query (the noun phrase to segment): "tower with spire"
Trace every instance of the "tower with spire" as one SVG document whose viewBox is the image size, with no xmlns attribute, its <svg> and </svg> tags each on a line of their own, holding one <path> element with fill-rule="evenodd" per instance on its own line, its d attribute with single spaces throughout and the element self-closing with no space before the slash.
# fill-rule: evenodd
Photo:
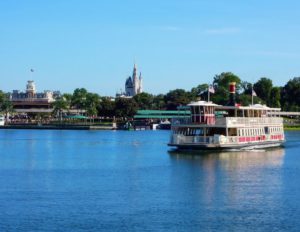
<svg viewBox="0 0 300 232">
<path fill-rule="evenodd" d="M 138 76 L 137 67 L 135 63 L 134 66 L 132 76 L 130 76 L 126 79 L 125 86 L 125 95 L 129 97 L 135 96 L 135 95 L 143 92 L 142 80 L 142 76 L 140 72 L 139 78 Z"/>
</svg>

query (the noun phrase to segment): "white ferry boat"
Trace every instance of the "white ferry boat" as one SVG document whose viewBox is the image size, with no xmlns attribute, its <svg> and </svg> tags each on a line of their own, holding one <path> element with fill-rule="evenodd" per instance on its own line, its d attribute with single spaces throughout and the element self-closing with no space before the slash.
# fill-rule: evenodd
<svg viewBox="0 0 300 232">
<path fill-rule="evenodd" d="M 172 134 L 168 145 L 177 147 L 179 149 L 251 149 L 273 147 L 281 146 L 285 141 L 283 125 L 283 118 L 274 116 L 274 112 L 280 111 L 280 108 L 272 108 L 259 104 L 247 106 L 242 106 L 235 104 L 227 106 L 218 105 L 211 102 L 201 101 L 197 101 L 189 104 L 186 108 L 192 112 L 190 118 L 173 118 L 171 128 Z"/>
</svg>

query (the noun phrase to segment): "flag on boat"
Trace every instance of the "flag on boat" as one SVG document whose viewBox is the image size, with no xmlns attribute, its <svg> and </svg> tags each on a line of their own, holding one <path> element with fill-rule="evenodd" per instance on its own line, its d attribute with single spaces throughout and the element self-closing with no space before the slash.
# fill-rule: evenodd
<svg viewBox="0 0 300 232">
<path fill-rule="evenodd" d="M 215 93 L 215 91 L 213 85 L 210 85 L 208 89 L 209 92 L 211 93 Z"/>
<path fill-rule="evenodd" d="M 252 96 L 257 96 L 256 92 L 252 89 Z"/>
</svg>

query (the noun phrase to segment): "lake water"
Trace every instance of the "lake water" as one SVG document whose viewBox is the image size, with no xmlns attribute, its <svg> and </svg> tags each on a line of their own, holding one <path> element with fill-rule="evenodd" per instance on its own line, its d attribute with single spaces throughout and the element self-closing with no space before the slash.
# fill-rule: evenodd
<svg viewBox="0 0 300 232">
<path fill-rule="evenodd" d="M 300 231 L 300 132 L 286 132 L 287 141 L 284 148 L 243 152 L 194 152 L 186 153 L 171 151 L 167 144 L 170 131 L 90 131 L 0 130 L 0 231 Z"/>
</svg>

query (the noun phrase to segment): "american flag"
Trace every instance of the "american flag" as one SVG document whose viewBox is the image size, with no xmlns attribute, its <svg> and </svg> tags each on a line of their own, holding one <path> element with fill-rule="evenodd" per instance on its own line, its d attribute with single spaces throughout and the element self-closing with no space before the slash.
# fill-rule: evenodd
<svg viewBox="0 0 300 232">
<path fill-rule="evenodd" d="M 215 91 L 213 85 L 210 85 L 208 89 L 209 92 L 211 93 L 215 93 Z"/>
</svg>

